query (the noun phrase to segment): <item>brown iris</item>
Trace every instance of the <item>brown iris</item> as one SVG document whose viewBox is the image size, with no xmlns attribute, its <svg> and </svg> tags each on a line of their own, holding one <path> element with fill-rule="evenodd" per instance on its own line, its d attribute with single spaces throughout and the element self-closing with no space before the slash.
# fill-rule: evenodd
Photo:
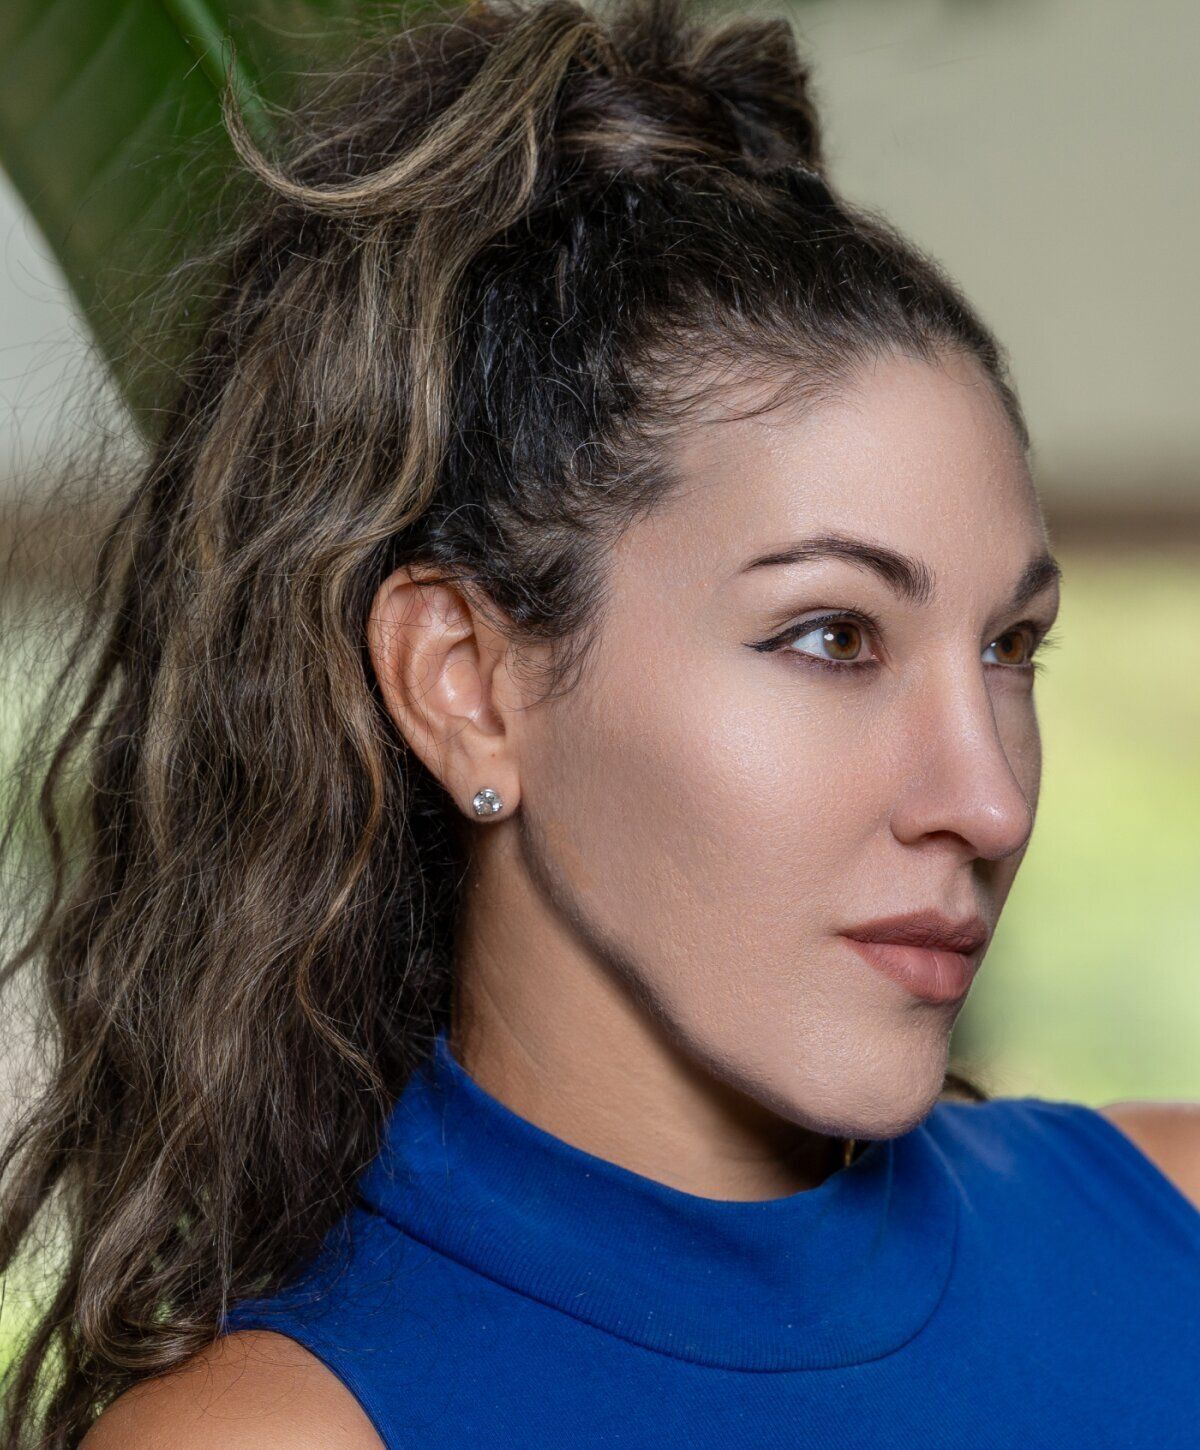
<svg viewBox="0 0 1200 1450">
<path fill-rule="evenodd" d="M 859 627 L 850 621 L 827 624 L 822 630 L 822 641 L 835 652 L 834 657 L 844 659 L 854 659 L 860 651 L 862 633 Z M 845 655 L 836 653 L 843 649 L 850 651 Z"/>
<path fill-rule="evenodd" d="M 1024 664 L 1029 656 L 1029 644 L 1026 634 L 1019 630 L 1010 630 L 996 638 L 989 647 L 996 647 L 999 654 L 1002 654 L 1005 642 L 1016 642 L 1018 648 L 1021 652 L 1020 657 L 1016 659 L 1003 659 L 1002 663 L 1015 664 Z"/>
</svg>

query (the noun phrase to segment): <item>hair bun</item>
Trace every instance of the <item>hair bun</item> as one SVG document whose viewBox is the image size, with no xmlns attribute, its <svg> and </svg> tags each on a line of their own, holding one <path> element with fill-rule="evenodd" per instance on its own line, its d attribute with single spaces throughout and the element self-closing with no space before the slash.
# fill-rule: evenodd
<svg viewBox="0 0 1200 1450">
<path fill-rule="evenodd" d="M 603 170 L 646 175 L 690 160 L 699 164 L 740 165 L 754 172 L 798 165 L 814 173 L 823 171 L 821 128 L 811 91 L 811 65 L 799 54 L 793 27 L 784 17 L 734 16 L 716 28 L 696 23 L 688 0 L 616 0 L 607 17 L 596 17 L 605 43 L 598 48 L 597 63 L 564 93 L 556 140 L 564 153 L 582 158 Z"/>
<path fill-rule="evenodd" d="M 744 157 L 770 167 L 800 164 L 812 171 L 823 170 L 821 127 L 811 92 L 811 68 L 798 52 L 794 30 L 786 19 L 740 17 L 713 34 L 694 62 L 695 81 L 720 97 L 726 105 Z"/>
</svg>

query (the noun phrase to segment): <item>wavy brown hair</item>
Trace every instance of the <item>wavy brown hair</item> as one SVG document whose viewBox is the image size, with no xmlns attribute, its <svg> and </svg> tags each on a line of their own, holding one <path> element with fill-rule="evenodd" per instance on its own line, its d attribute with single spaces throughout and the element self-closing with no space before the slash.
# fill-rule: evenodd
<svg viewBox="0 0 1200 1450">
<path fill-rule="evenodd" d="M 1029 441 L 999 345 L 941 268 L 878 215 L 846 202 L 827 177 L 808 65 L 782 17 L 700 18 L 682 0 L 494 1 L 380 37 L 320 96 L 291 110 L 294 128 L 273 159 L 255 148 L 231 104 L 226 119 L 247 177 L 246 200 L 218 252 L 206 323 L 137 477 L 104 535 L 76 635 L 22 769 L 50 857 L 37 912 L 3 970 L 36 969 L 54 1047 L 46 1084 L 3 1149 L 0 1269 L 9 1268 L 46 1211 L 62 1225 L 54 1284 L 9 1371 L 3 1446 L 73 1446 L 104 1405 L 137 1380 L 172 1368 L 211 1340 L 232 1302 L 281 1284 L 349 1207 L 352 1182 L 377 1149 L 383 1118 L 450 1013 L 458 893 L 470 858 L 471 829 L 383 710 L 365 646 L 368 610 L 381 581 L 403 562 L 419 563 L 468 590 L 513 639 L 551 645 L 547 689 L 570 688 L 601 614 L 606 554 L 620 532 L 670 490 L 665 441 L 749 374 L 773 384 L 772 400 L 822 397 L 865 359 L 892 351 L 930 360 L 951 349 L 980 360 L 1025 447 Z M 955 1070 L 943 1092 L 981 1099 L 987 1094 Z"/>
</svg>

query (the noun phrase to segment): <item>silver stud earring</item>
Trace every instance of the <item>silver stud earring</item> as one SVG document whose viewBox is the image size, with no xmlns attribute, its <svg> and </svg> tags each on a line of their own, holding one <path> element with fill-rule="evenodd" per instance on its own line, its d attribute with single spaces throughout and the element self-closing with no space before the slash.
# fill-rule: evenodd
<svg viewBox="0 0 1200 1450">
<path fill-rule="evenodd" d="M 489 787 L 485 787 L 475 794 L 472 800 L 472 805 L 478 817 L 492 815 L 503 809 L 503 801 L 495 790 Z"/>
</svg>

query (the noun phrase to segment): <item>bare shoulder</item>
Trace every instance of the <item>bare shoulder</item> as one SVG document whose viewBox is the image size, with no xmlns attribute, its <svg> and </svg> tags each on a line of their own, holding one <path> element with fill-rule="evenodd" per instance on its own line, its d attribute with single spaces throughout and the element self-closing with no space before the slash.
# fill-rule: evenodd
<svg viewBox="0 0 1200 1450">
<path fill-rule="evenodd" d="M 135 1384 L 105 1409 L 81 1443 L 81 1450 L 159 1450 L 168 1444 L 176 1450 L 337 1450 L 380 1450 L 381 1440 L 355 1398 L 330 1369 L 295 1340 L 269 1331 L 243 1330 L 222 1337 L 167 1374 Z"/>
<path fill-rule="evenodd" d="M 1096 1109 L 1122 1132 L 1200 1209 L 1200 1102 L 1179 1100 L 1143 1101 L 1130 1100 L 1105 1105 Z"/>
</svg>

